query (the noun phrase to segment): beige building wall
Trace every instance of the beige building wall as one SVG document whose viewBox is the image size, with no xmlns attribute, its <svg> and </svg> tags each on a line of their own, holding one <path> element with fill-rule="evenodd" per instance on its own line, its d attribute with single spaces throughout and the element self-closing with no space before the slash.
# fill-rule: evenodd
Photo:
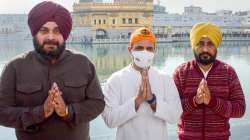
<svg viewBox="0 0 250 140">
<path fill-rule="evenodd" d="M 129 30 L 133 30 L 139 27 L 145 26 L 150 27 L 152 26 L 153 3 L 153 1 L 151 0 L 141 0 L 139 1 L 133 0 L 134 2 L 129 3 L 117 2 L 117 1 L 113 3 L 102 3 L 84 2 L 80 2 L 73 5 L 73 14 L 74 26 L 77 27 L 90 27 L 94 35 L 98 29 L 109 30 L 124 30 L 128 29 Z"/>
</svg>

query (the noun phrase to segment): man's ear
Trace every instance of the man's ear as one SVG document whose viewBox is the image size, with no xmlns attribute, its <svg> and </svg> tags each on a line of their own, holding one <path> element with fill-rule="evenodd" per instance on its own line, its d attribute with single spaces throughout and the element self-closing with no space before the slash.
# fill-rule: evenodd
<svg viewBox="0 0 250 140">
<path fill-rule="evenodd" d="M 155 45 L 154 52 L 156 54 L 158 49 L 157 48 Z"/>
<path fill-rule="evenodd" d="M 131 46 L 128 46 L 128 51 L 131 52 L 132 48 Z"/>
</svg>

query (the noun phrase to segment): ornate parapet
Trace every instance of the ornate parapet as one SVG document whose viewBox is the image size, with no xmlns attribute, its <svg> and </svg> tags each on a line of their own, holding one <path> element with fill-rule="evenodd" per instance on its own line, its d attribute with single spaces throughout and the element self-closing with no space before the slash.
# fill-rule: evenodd
<svg viewBox="0 0 250 140">
<path fill-rule="evenodd" d="M 153 8 L 153 4 L 152 0 L 142 0 L 136 1 L 134 0 L 134 2 L 126 2 L 128 1 L 109 3 L 101 3 L 87 2 L 83 2 L 77 3 L 73 5 L 73 14 L 74 26 L 79 27 L 89 27 L 94 32 L 91 34 L 96 34 L 96 31 L 98 31 L 101 29 L 108 31 L 113 30 L 132 30 L 139 27 L 146 26 L 151 27 L 152 25 Z"/>
</svg>

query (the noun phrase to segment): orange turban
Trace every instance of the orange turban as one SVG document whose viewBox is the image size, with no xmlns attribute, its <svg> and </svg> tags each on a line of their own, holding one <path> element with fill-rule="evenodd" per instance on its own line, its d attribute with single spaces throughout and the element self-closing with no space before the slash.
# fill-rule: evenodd
<svg viewBox="0 0 250 140">
<path fill-rule="evenodd" d="M 142 27 L 137 29 L 131 34 L 130 41 L 130 46 L 132 47 L 133 44 L 143 40 L 146 40 L 151 42 L 155 45 L 153 46 L 156 46 L 156 38 L 153 32 L 149 29 L 145 27 Z"/>
</svg>

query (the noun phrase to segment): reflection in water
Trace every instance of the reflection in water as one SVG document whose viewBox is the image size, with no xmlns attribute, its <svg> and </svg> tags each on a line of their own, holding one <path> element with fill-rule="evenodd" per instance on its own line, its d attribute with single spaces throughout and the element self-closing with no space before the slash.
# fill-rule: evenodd
<svg viewBox="0 0 250 140">
<path fill-rule="evenodd" d="M 99 45 L 91 47 L 86 47 L 79 45 L 68 45 L 67 47 L 73 50 L 86 54 L 92 61 L 96 65 L 96 69 L 99 79 L 103 82 L 114 72 L 128 65 L 131 61 L 131 57 L 127 49 L 127 44 L 118 44 L 114 45 Z M 232 65 L 235 69 L 237 73 L 242 84 L 243 90 L 246 97 L 247 106 L 250 101 L 250 89 L 249 84 L 250 75 L 248 74 L 250 69 L 250 42 L 223 42 L 221 46 L 218 51 L 218 58 Z M 158 44 L 157 53 L 154 60 L 153 65 L 171 75 L 177 66 L 185 61 L 189 60 L 193 58 L 193 54 L 192 50 L 189 46 L 189 42 L 181 42 L 183 43 L 162 44 Z M 30 41 L 25 41 L 15 42 L 8 40 L 10 41 L 0 41 L 0 71 L 2 70 L 3 64 L 7 62 L 17 55 L 28 51 L 33 49 L 32 42 Z M 231 121 L 232 127 L 232 135 L 231 139 L 235 140 L 241 136 L 241 140 L 250 140 L 250 134 L 247 132 L 250 128 L 250 112 L 248 108 L 245 116 L 241 119 L 234 119 Z M 94 140 L 101 140 L 105 139 L 109 140 L 113 139 L 114 130 L 108 129 L 105 125 L 100 117 L 91 123 L 91 135 Z M 14 140 L 15 138 L 13 133 L 13 129 L 7 129 L 0 126 L 0 133 L 6 135 L 0 135 L 0 139 L 5 139 Z M 176 126 L 171 125 L 169 129 L 170 133 L 170 138 L 175 140 L 176 134 Z"/>
<path fill-rule="evenodd" d="M 97 68 L 97 72 L 101 81 L 105 81 L 112 73 L 128 65 L 131 61 L 131 57 L 127 49 L 127 48 L 126 44 L 122 45 L 114 45 L 98 46 L 94 46 L 89 48 L 85 48 L 80 46 L 70 46 L 70 50 L 71 49 L 78 51 L 83 52 L 89 56 L 92 61 L 93 62 L 94 62 Z M 182 58 L 180 61 L 182 62 L 193 58 L 193 53 L 191 48 L 190 48 L 188 43 L 187 43 L 180 44 L 172 44 L 175 46 L 171 46 L 171 44 L 159 44 L 157 50 L 157 55 L 155 55 L 154 61 L 153 65 L 159 68 L 163 68 L 163 70 L 165 66 L 167 61 L 173 61 L 173 58 L 178 58 L 178 59 Z M 250 57 L 247 57 L 247 54 L 250 54 L 250 45 L 246 46 L 237 47 L 233 46 L 221 46 L 218 51 L 218 57 L 223 60 L 227 60 L 231 57 L 234 56 L 241 57 L 240 59 L 250 63 Z M 180 62 L 176 64 L 176 66 L 181 63 Z"/>
</svg>

